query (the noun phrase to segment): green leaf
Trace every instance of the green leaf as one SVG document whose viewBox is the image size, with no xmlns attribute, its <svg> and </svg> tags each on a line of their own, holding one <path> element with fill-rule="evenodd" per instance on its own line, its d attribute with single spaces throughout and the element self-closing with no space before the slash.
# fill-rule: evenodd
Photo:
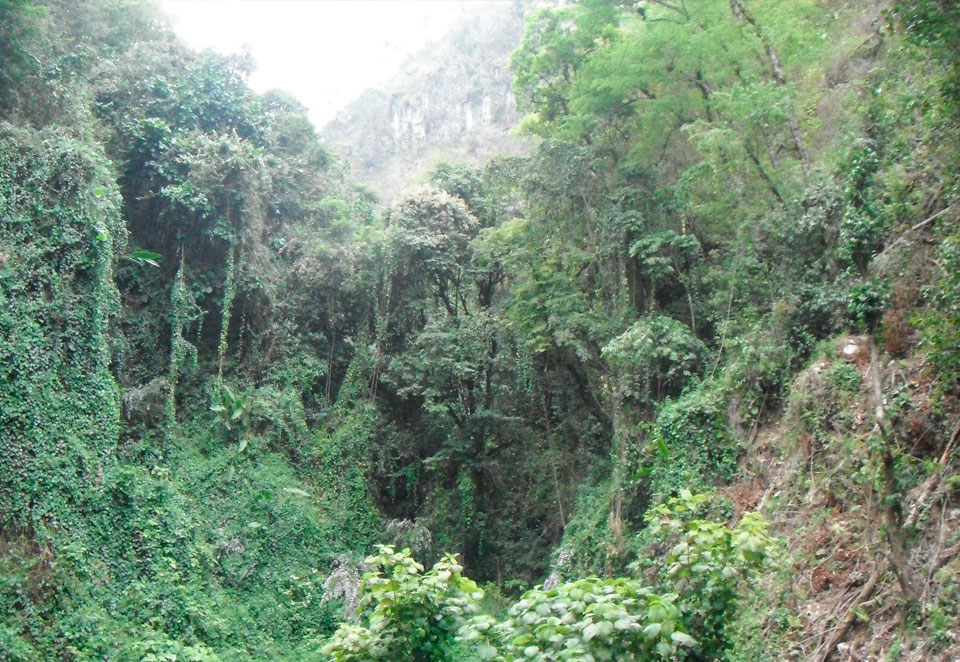
<svg viewBox="0 0 960 662">
<path fill-rule="evenodd" d="M 671 634 L 671 640 L 675 642 L 688 647 L 692 647 L 697 645 L 697 641 L 689 635 L 682 632 L 676 631 Z"/>
<path fill-rule="evenodd" d="M 658 450 L 662 458 L 669 458 L 670 454 L 669 449 L 666 444 L 662 438 L 658 437 L 657 440 Z"/>
<path fill-rule="evenodd" d="M 643 628 L 643 633 L 648 639 L 652 639 L 658 637 L 660 633 L 662 627 L 662 623 L 652 623 Z"/>
<path fill-rule="evenodd" d="M 140 263 L 146 263 L 159 268 L 159 261 L 163 259 L 163 256 L 157 253 L 147 250 L 139 249 L 132 252 L 129 257 L 132 261 Z"/>
<path fill-rule="evenodd" d="M 497 654 L 497 649 L 493 646 L 488 644 L 484 644 L 479 646 L 477 652 L 480 659 L 485 661 L 493 659 Z"/>
</svg>

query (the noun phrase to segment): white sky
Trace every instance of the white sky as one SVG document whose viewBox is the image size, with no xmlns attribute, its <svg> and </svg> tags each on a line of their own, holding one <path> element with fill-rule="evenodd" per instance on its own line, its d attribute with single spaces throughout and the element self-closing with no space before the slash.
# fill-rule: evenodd
<svg viewBox="0 0 960 662">
<path fill-rule="evenodd" d="M 171 18 L 175 32 L 191 46 L 198 49 L 210 48 L 224 54 L 237 53 L 245 43 L 250 48 L 257 65 L 249 83 L 258 92 L 279 88 L 291 92 L 310 109 L 310 117 L 319 129 L 334 118 L 337 111 L 367 88 L 379 85 L 394 75 L 406 57 L 443 35 L 459 17 L 480 3 L 495 0 L 160 0 L 161 9 Z"/>
</svg>

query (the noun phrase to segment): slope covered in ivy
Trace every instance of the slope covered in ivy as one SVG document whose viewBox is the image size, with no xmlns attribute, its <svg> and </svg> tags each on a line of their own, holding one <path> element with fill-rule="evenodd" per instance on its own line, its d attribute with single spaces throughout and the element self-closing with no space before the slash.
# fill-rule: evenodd
<svg viewBox="0 0 960 662">
<path fill-rule="evenodd" d="M 343 383 L 349 359 L 328 340 L 358 325 L 363 304 L 363 231 L 371 223 L 368 198 L 348 182 L 334 157 L 322 147 L 298 103 L 280 94 L 257 97 L 245 85 L 247 62 L 191 52 L 177 42 L 148 4 L 3 2 L 3 120 L 0 157 L 2 347 L 0 513 L 0 658 L 7 660 L 86 659 L 303 659 L 298 650 L 335 621 L 336 608 L 322 604 L 317 572 L 343 553 L 365 548 L 380 525 L 366 493 L 362 440 L 350 437 L 357 466 L 339 471 L 349 422 L 363 420 L 362 407 L 322 412 L 312 405 Z M 337 418 L 336 432 L 317 421 Z"/>
</svg>

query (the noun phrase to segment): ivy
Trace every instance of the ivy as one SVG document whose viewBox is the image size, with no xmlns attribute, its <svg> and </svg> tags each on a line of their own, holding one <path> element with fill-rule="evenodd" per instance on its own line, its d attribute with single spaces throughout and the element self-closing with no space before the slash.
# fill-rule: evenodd
<svg viewBox="0 0 960 662">
<path fill-rule="evenodd" d="M 127 237 L 119 214 L 119 199 L 110 168 L 102 154 L 53 132 L 32 132 L 0 124 L 0 238 L 5 258 L 0 270 L 0 345 L 0 440 L 0 523 L 71 528 L 78 522 L 92 486 L 100 483 L 111 465 L 119 431 L 119 393 L 110 371 L 110 332 L 120 306 L 113 278 L 113 265 Z"/>
<path fill-rule="evenodd" d="M 167 380 L 168 388 L 166 403 L 166 436 L 168 441 L 172 441 L 177 425 L 177 384 L 184 368 L 197 359 L 197 348 L 184 338 L 184 329 L 195 318 L 197 307 L 192 295 L 184 282 L 184 265 L 182 259 L 170 292 L 171 325 L 170 356 Z"/>
<path fill-rule="evenodd" d="M 223 377 L 223 366 L 227 350 L 230 321 L 233 303 L 236 294 L 235 269 L 235 248 L 228 248 L 225 269 L 223 301 L 221 307 L 221 323 L 218 350 L 218 366 L 217 379 L 218 383 L 222 383 Z"/>
</svg>

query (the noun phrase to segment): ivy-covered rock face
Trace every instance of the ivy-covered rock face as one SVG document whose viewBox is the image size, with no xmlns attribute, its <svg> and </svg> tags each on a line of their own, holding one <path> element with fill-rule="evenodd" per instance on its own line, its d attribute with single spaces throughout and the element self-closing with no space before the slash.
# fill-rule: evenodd
<svg viewBox="0 0 960 662">
<path fill-rule="evenodd" d="M 346 424 L 318 425 L 322 407 L 335 400 L 351 359 L 350 338 L 369 300 L 357 267 L 366 258 L 353 236 L 372 221 L 369 196 L 350 184 L 317 138 L 300 105 L 277 93 L 258 98 L 246 85 L 243 59 L 196 55 L 172 41 L 149 4 L 49 3 L 46 9 L 18 0 L 0 7 L 0 421 L 0 658 L 30 662 L 41 659 L 200 660 L 298 659 L 313 633 L 332 630 L 336 606 L 323 604 L 300 580 L 348 551 L 366 549 L 379 525 L 366 490 L 367 453 Z M 349 463 L 337 450 L 355 450 Z"/>
<path fill-rule="evenodd" d="M 0 390 L 0 467 L 0 525 L 69 530 L 78 526 L 91 497 L 114 464 L 120 413 L 118 389 L 111 372 L 111 328 L 120 312 L 119 297 L 112 275 L 115 258 L 125 246 L 126 231 L 120 215 L 120 200 L 112 169 L 102 154 L 53 130 L 38 132 L 0 124 L 0 241 L 4 257 L 0 272 Z"/>
</svg>

